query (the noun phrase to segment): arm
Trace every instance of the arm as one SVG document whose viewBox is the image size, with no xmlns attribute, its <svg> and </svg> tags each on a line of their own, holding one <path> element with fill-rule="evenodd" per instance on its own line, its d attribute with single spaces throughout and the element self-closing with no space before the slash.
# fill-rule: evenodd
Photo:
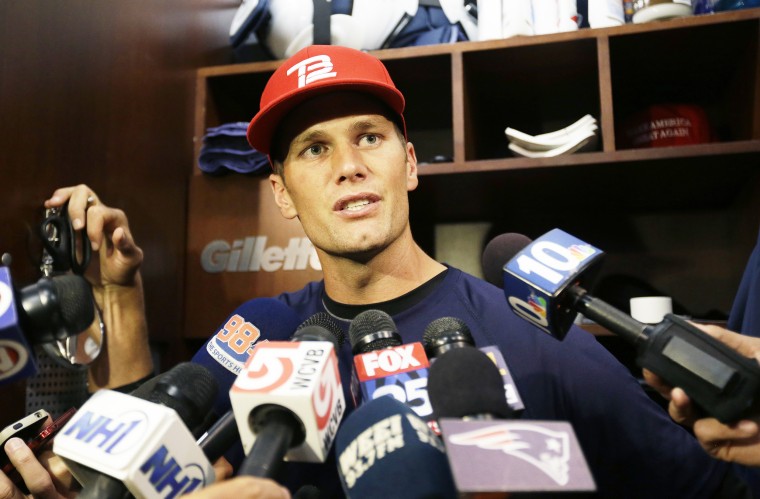
<svg viewBox="0 0 760 499">
<path fill-rule="evenodd" d="M 101 388 L 114 388 L 128 384 L 150 375 L 153 370 L 148 341 L 148 334 L 140 269 L 143 259 L 143 252 L 134 242 L 125 212 L 105 205 L 89 187 L 82 185 L 57 189 L 45 203 L 45 208 L 58 207 L 69 201 L 68 209 L 73 228 L 77 231 L 85 230 L 91 242 L 93 259 L 85 275 L 92 286 L 94 297 L 102 313 L 106 334 L 104 349 L 89 367 L 89 388 L 91 392 Z"/>
<path fill-rule="evenodd" d="M 760 466 L 760 414 L 755 418 L 739 421 L 730 425 L 721 424 L 716 418 L 699 418 L 688 397 L 682 389 L 670 386 L 652 372 L 644 369 L 644 377 L 648 384 L 653 387 L 669 401 L 668 411 L 673 420 L 692 429 L 704 450 L 714 458 L 751 466 Z M 702 330 L 748 357 L 760 360 L 760 338 L 751 337 L 732 332 L 717 326 L 694 324 Z"/>
<path fill-rule="evenodd" d="M 249 476 L 238 476 L 231 479 L 217 482 L 209 486 L 181 497 L 185 499 L 208 499 L 220 497 L 232 497 L 240 499 L 248 498 L 253 499 L 290 499 L 291 496 L 288 490 L 275 482 L 273 480 Z"/>
</svg>

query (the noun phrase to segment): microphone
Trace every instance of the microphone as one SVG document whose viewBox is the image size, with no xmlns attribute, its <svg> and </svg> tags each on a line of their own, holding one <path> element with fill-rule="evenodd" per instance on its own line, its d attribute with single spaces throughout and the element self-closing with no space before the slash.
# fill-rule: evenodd
<svg viewBox="0 0 760 499">
<path fill-rule="evenodd" d="M 458 496 L 442 444 L 426 423 L 404 404 L 389 396 L 382 396 L 365 403 L 348 416 L 341 426 L 336 439 L 336 451 L 338 471 L 345 494 L 348 498 L 377 499 L 390 497 L 454 499 Z"/>
<path fill-rule="evenodd" d="M 85 330 L 94 321 L 94 306 L 89 284 L 82 276 L 70 274 L 43 278 L 36 283 L 25 287 L 17 292 L 13 286 L 9 268 L 0 265 L 0 385 L 35 375 L 38 369 L 30 344 L 46 343 L 64 339 Z"/>
<path fill-rule="evenodd" d="M 760 368 L 754 360 L 749 359 L 677 316 L 669 313 L 659 324 L 647 325 L 634 319 L 629 315 L 590 295 L 584 287 L 584 283 L 591 280 L 595 264 L 603 254 L 600 250 L 558 229 L 554 229 L 532 243 L 504 265 L 505 295 L 514 312 L 559 339 L 563 339 L 578 312 L 600 324 L 636 347 L 636 361 L 639 366 L 655 373 L 672 386 L 682 387 L 700 411 L 728 424 L 740 419 L 757 415 L 760 408 Z"/>
<path fill-rule="evenodd" d="M 505 401 L 501 374 L 487 354 L 474 347 L 465 346 L 448 350 L 431 365 L 428 387 L 430 398 L 441 429 L 455 483 L 460 493 L 594 491 L 596 487 L 572 428 L 568 422 L 509 420 L 514 414 Z"/>
<path fill-rule="evenodd" d="M 55 438 L 53 451 L 62 458 L 74 476 L 83 486 L 79 498 L 121 498 L 128 491 L 137 497 L 148 498 L 175 497 L 212 483 L 215 477 L 212 465 L 195 442 L 192 432 L 202 428 L 218 388 L 213 377 L 204 367 L 189 363 L 182 363 L 142 385 L 130 395 L 106 389 L 95 392 Z"/>
<path fill-rule="evenodd" d="M 288 341 L 293 333 L 299 327 L 300 320 L 294 311 L 286 304 L 273 298 L 255 298 L 244 303 L 233 311 L 214 335 L 194 354 L 191 361 L 207 368 L 216 380 L 220 389 L 212 411 L 217 415 L 223 415 L 231 409 L 229 394 L 229 389 L 233 384 L 257 344 L 268 341 Z"/>
<path fill-rule="evenodd" d="M 22 288 L 18 293 L 18 302 L 21 306 L 19 312 L 22 328 L 35 344 L 52 342 L 65 339 L 87 329 L 93 322 L 95 314 L 92 292 L 89 284 L 84 277 L 74 274 L 65 274 L 51 277 L 43 277 L 34 284 Z"/>
<path fill-rule="evenodd" d="M 198 440 L 198 444 L 210 461 L 214 462 L 221 457 L 236 443 L 240 441 L 240 435 L 234 415 L 234 411 L 230 409 L 213 424 Z M 343 332 L 330 316 L 326 313 L 321 312 L 313 315 L 299 325 L 290 341 L 333 341 L 336 352 L 344 341 Z"/>
<path fill-rule="evenodd" d="M 522 234 L 516 233 L 505 233 L 497 236 L 490 241 L 484 248 L 481 261 L 484 277 L 486 281 L 500 288 L 504 287 L 504 279 L 502 269 L 504 262 L 508 261 L 531 242 L 531 239 Z"/>
<path fill-rule="evenodd" d="M 427 325 L 423 334 L 423 344 L 431 363 L 446 352 L 453 349 L 467 347 L 475 347 L 475 342 L 468 326 L 460 319 L 453 317 L 442 317 L 431 322 Z M 485 346 L 478 349 L 486 354 L 496 366 L 502 379 L 506 402 L 514 413 L 519 413 L 525 409 L 524 404 L 504 358 L 498 347 L 494 346 Z"/>
<path fill-rule="evenodd" d="M 295 332 L 291 342 L 271 341 L 258 344 L 231 388 L 229 395 L 246 457 L 241 465 L 238 474 L 272 478 L 277 474 L 283 460 L 306 462 L 325 462 L 346 406 L 336 352 L 342 341 L 342 332 L 326 313 L 310 318 Z"/>
<path fill-rule="evenodd" d="M 433 412 L 427 394 L 427 383 L 429 362 L 422 343 L 403 344 L 393 319 L 386 313 L 380 310 L 371 309 L 362 312 L 355 317 L 349 327 L 349 336 L 354 356 L 354 367 L 351 384 L 352 394 L 358 406 L 358 399 L 367 402 L 389 394 L 408 406 L 420 417 L 432 424 Z"/>
</svg>

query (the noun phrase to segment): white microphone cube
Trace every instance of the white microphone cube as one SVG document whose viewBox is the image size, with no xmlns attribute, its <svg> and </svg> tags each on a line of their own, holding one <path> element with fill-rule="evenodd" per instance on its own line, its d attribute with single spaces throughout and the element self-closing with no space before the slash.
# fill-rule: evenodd
<svg viewBox="0 0 760 499">
<path fill-rule="evenodd" d="M 54 440 L 53 452 L 62 457 L 76 479 L 86 487 L 95 475 L 93 471 L 112 477 L 123 482 L 129 491 L 137 498 L 163 498 L 186 493 L 213 483 L 215 479 L 213 467 L 196 443 L 195 439 L 176 412 L 171 408 L 111 390 L 100 390 L 91 397 L 62 429 Z"/>
<path fill-rule="evenodd" d="M 271 404 L 288 409 L 299 419 L 305 432 L 305 442 L 290 449 L 284 458 L 289 461 L 306 462 L 324 462 L 334 439 L 346 405 L 337 359 L 333 344 L 328 341 L 304 341 L 298 342 L 270 341 L 257 344 L 247 362 L 235 381 L 230 391 L 230 398 L 244 450 L 248 455 L 257 437 L 249 423 L 251 413 L 259 406 Z"/>
</svg>

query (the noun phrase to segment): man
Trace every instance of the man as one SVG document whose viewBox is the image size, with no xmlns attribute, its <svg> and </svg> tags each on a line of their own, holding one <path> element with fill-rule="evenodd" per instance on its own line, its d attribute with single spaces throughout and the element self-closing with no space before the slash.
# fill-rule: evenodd
<svg viewBox="0 0 760 499">
<path fill-rule="evenodd" d="M 413 144 L 407 141 L 403 113 L 404 101 L 381 62 L 368 54 L 337 46 L 310 46 L 297 53 L 276 70 L 262 93 L 260 110 L 249 125 L 248 138 L 253 147 L 269 155 L 274 169 L 270 179 L 275 199 L 284 218 L 298 218 L 317 251 L 325 279 L 279 297 L 304 319 L 322 310 L 330 313 L 346 328 L 356 314 L 370 308 L 383 310 L 392 315 L 405 343 L 420 341 L 425 325 L 442 316 L 454 316 L 466 322 L 479 346 L 497 345 L 505 357 L 526 407 L 525 419 L 569 420 L 573 425 L 602 496 L 608 497 L 684 497 L 739 496 L 741 487 L 729 465 L 710 460 L 690 434 L 672 422 L 619 363 L 586 332 L 574 328 L 561 343 L 516 317 L 507 307 L 502 290 L 432 259 L 415 242 L 410 231 L 408 193 L 418 186 L 417 161 Z M 306 477 L 329 494 L 334 465 Z M 348 381 L 351 362 L 350 345 L 344 345 L 340 361 L 344 382 Z M 290 479 L 307 467 L 290 463 L 288 472 Z"/>
</svg>

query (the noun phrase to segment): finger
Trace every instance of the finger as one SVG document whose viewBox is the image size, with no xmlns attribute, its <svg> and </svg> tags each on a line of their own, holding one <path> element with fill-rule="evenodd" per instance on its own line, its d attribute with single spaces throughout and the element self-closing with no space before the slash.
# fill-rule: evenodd
<svg viewBox="0 0 760 499">
<path fill-rule="evenodd" d="M 668 407 L 668 411 L 672 419 L 676 422 L 682 425 L 689 426 L 693 425 L 696 415 L 690 400 L 684 391 L 679 388 L 674 388 L 670 393 L 670 402 Z"/>
<path fill-rule="evenodd" d="M 760 433 L 760 428 L 756 422 L 751 420 L 743 420 L 731 425 L 727 425 L 720 423 L 716 418 L 704 418 L 695 422 L 694 427 L 694 431 L 700 440 L 709 443 L 720 442 L 729 439 L 743 439 L 755 437 Z"/>
<path fill-rule="evenodd" d="M 16 487 L 9 477 L 4 473 L 0 470 L 0 499 L 24 499 L 24 496 L 18 487 Z"/>
<path fill-rule="evenodd" d="M 76 230 L 81 230 L 85 225 L 88 209 L 98 203 L 96 194 L 86 185 L 83 184 L 76 187 L 72 192 L 69 201 L 68 209 L 72 227 Z"/>
<path fill-rule="evenodd" d="M 47 469 L 53 481 L 55 486 L 58 491 L 71 491 L 80 489 L 80 485 L 73 476 L 70 471 L 61 458 L 49 450 L 45 450 L 38 457 L 39 462 Z"/>
<path fill-rule="evenodd" d="M 760 350 L 760 338 L 751 337 L 730 331 L 724 328 L 714 325 L 698 324 L 694 323 L 694 325 L 711 336 L 737 351 L 743 355 L 753 359 Z"/>
<path fill-rule="evenodd" d="M 65 202 L 69 200 L 71 193 L 76 189 L 81 187 L 79 186 L 70 186 L 56 189 L 50 198 L 44 201 L 45 208 L 59 207 L 66 203 Z"/>
<path fill-rule="evenodd" d="M 705 451 L 712 456 L 725 461 L 736 462 L 751 466 L 760 466 L 760 456 L 758 452 L 758 445 L 760 445 L 760 438 L 758 434 L 758 426 L 756 422 L 749 420 L 744 420 L 732 425 L 725 425 L 713 418 L 703 418 L 694 423 L 694 433 Z"/>
<path fill-rule="evenodd" d="M 225 480 L 231 477 L 234 472 L 234 470 L 231 464 L 225 457 L 221 457 L 213 464 L 216 480 L 218 482 Z"/>
<path fill-rule="evenodd" d="M 21 476 L 30 492 L 36 497 L 43 499 L 57 497 L 57 492 L 49 473 L 40 463 L 26 444 L 20 439 L 15 437 L 8 440 L 5 446 L 6 453 L 9 459 Z"/>
<path fill-rule="evenodd" d="M 665 382 L 664 380 L 657 375 L 647 369 L 643 369 L 642 372 L 644 378 L 648 385 L 649 385 L 657 391 L 666 399 L 670 399 L 670 393 L 673 387 Z"/>
<path fill-rule="evenodd" d="M 112 237 L 112 240 L 115 248 L 127 258 L 130 259 L 142 259 L 142 250 L 135 244 L 129 231 L 124 227 L 119 227 L 114 230 Z"/>
<path fill-rule="evenodd" d="M 87 233 L 91 243 L 93 251 L 98 251 L 104 244 L 104 237 L 110 237 L 115 229 L 119 227 L 127 227 L 127 218 L 123 211 L 118 209 L 108 207 L 102 204 L 97 204 L 87 210 Z"/>
</svg>

